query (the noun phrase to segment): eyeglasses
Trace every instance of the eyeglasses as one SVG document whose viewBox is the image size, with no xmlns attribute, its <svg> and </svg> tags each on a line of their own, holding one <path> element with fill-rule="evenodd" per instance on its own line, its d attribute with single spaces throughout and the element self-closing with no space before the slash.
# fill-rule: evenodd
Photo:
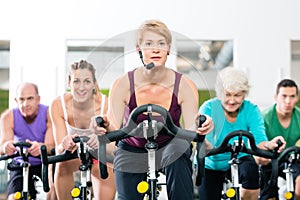
<svg viewBox="0 0 300 200">
<path fill-rule="evenodd" d="M 141 45 L 145 48 L 152 48 L 165 49 L 169 46 L 168 45 L 165 41 L 161 41 L 154 43 L 156 42 L 150 41 L 146 41 Z"/>
</svg>

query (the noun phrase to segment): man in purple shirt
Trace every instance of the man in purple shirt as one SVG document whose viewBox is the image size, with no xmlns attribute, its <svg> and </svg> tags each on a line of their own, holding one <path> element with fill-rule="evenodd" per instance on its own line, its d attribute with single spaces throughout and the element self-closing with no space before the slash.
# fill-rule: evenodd
<svg viewBox="0 0 300 200">
<path fill-rule="evenodd" d="M 40 98 L 37 85 L 30 83 L 22 83 L 17 88 L 15 100 L 19 108 L 9 109 L 2 113 L 0 121 L 0 129 L 1 133 L 0 142 L 0 154 L 13 155 L 17 150 L 13 143 L 20 142 L 27 142 L 31 144 L 31 146 L 28 150 L 29 154 L 34 157 L 29 157 L 30 166 L 29 169 L 29 192 L 32 200 L 36 198 L 36 190 L 35 190 L 32 178 L 35 175 L 41 178 L 41 161 L 39 157 L 41 145 L 47 145 L 47 149 L 51 150 L 54 146 L 51 121 L 48 111 L 48 106 L 40 104 Z M 14 199 L 13 196 L 16 191 L 22 191 L 23 185 L 23 173 L 22 169 L 19 169 L 10 171 L 10 179 L 8 182 L 7 191 L 8 199 Z M 17 157 L 9 164 L 14 165 L 19 165 L 22 161 L 21 157 Z"/>
</svg>

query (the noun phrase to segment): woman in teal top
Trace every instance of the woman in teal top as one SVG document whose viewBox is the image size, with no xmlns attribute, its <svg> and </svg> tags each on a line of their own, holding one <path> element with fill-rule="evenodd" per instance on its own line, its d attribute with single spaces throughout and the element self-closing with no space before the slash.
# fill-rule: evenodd
<svg viewBox="0 0 300 200">
<path fill-rule="evenodd" d="M 215 147 L 219 146 L 227 135 L 231 132 L 237 130 L 243 130 L 250 131 L 254 136 L 256 144 L 257 145 L 262 142 L 267 140 L 265 133 L 264 123 L 259 108 L 248 100 L 243 100 L 240 106 L 235 122 L 231 122 L 226 119 L 225 113 L 222 106 L 222 102 L 218 98 L 214 98 L 205 102 L 200 108 L 198 112 L 212 116 L 215 124 L 214 130 L 206 136 L 206 139 Z M 206 157 L 205 164 L 205 168 L 215 170 L 220 170 L 224 171 L 229 169 L 228 161 L 230 158 L 230 153 L 226 153 L 217 155 Z M 239 154 L 239 158 L 248 154 Z M 248 144 L 246 141 L 245 143 L 247 146 Z"/>
<path fill-rule="evenodd" d="M 282 137 L 274 138 L 272 141 L 268 142 L 265 132 L 264 123 L 261 113 L 258 106 L 245 99 L 249 90 L 248 80 L 245 73 L 238 69 L 231 67 L 227 67 L 219 73 L 216 82 L 216 91 L 217 97 L 203 103 L 198 112 L 204 114 L 211 116 L 214 123 L 214 130 L 206 136 L 206 139 L 214 148 L 220 145 L 225 137 L 231 132 L 237 130 L 245 130 L 251 132 L 255 139 L 256 144 L 261 148 L 266 149 L 273 149 L 278 146 L 276 142 L 279 139 L 285 143 Z M 230 167 L 228 163 L 230 159 L 230 153 L 218 154 L 220 155 L 210 156 L 205 158 L 205 174 L 198 189 L 201 200 L 209 199 L 210 200 L 220 200 L 221 198 L 222 185 L 226 174 L 230 173 Z M 259 180 L 258 165 L 255 163 L 264 164 L 269 160 L 261 158 L 254 160 L 253 156 L 246 154 L 240 154 L 239 175 L 239 180 L 242 185 L 241 192 L 242 199 L 258 199 L 259 193 Z M 283 150 L 282 146 L 279 151 Z M 247 141 L 244 142 L 247 146 Z"/>
</svg>

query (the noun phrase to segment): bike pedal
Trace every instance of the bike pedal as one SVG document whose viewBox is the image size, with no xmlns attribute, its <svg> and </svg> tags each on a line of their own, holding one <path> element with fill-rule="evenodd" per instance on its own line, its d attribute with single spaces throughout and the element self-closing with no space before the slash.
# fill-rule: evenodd
<svg viewBox="0 0 300 200">
<path fill-rule="evenodd" d="M 80 189 L 78 188 L 73 188 L 71 192 L 71 196 L 75 198 L 78 197 L 79 197 L 80 193 Z"/>
<path fill-rule="evenodd" d="M 18 200 L 22 198 L 22 196 L 21 192 L 16 192 L 14 195 L 14 199 Z"/>
</svg>

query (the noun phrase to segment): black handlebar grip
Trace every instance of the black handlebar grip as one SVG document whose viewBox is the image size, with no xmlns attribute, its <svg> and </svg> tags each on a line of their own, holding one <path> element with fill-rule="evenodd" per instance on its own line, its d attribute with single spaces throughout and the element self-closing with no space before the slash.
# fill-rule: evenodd
<svg viewBox="0 0 300 200">
<path fill-rule="evenodd" d="M 100 136 L 99 138 L 98 136 L 98 141 L 99 145 L 98 150 L 98 161 L 99 163 L 100 175 L 102 179 L 106 179 L 108 176 L 106 161 L 107 161 L 106 154 L 106 144 L 104 136 Z M 102 117 L 101 116 L 97 116 L 96 119 L 97 126 L 101 127 L 105 127 L 104 125 L 104 121 Z"/>
<path fill-rule="evenodd" d="M 277 152 L 278 150 L 283 144 L 283 142 L 282 141 L 278 139 L 276 143 L 277 143 L 278 146 L 274 149 L 276 149 Z"/>
<path fill-rule="evenodd" d="M 14 143 L 14 146 L 17 147 L 23 147 L 21 148 L 25 147 L 29 147 L 28 148 L 32 146 L 32 144 L 27 142 L 21 142 L 23 141 Z"/>
<path fill-rule="evenodd" d="M 280 153 L 278 153 L 279 148 L 283 145 L 283 142 L 282 141 L 278 139 L 276 142 L 278 146 L 275 148 L 274 148 L 273 152 L 275 155 L 275 157 L 278 157 Z"/>
<path fill-rule="evenodd" d="M 45 145 L 43 145 L 40 147 L 41 153 L 42 169 L 42 178 L 43 188 L 45 192 L 49 192 L 50 188 L 49 189 L 48 173 L 48 164 L 47 149 Z"/>
<path fill-rule="evenodd" d="M 99 117 L 95 117 L 97 118 L 95 119 L 97 124 L 97 126 L 102 127 L 106 127 L 104 125 L 104 121 L 102 117 L 101 116 L 97 116 Z"/>
<path fill-rule="evenodd" d="M 107 168 L 106 161 L 107 163 L 106 152 L 106 147 L 105 136 L 99 136 L 98 139 L 98 147 L 99 145 L 98 150 L 98 162 L 100 171 L 100 175 L 102 179 L 106 179 L 108 176 Z"/>
<path fill-rule="evenodd" d="M 200 114 L 199 119 L 198 127 L 201 127 L 204 122 L 206 121 L 206 116 L 205 115 L 201 115 Z"/>
<path fill-rule="evenodd" d="M 272 166 L 272 172 L 270 177 L 268 183 L 270 186 L 274 186 L 276 185 L 279 171 L 279 166 L 278 168 L 279 163 L 277 159 L 273 159 L 271 160 Z M 278 150 L 283 144 L 283 142 L 282 141 L 278 139 L 276 142 L 278 146 L 275 148 L 274 148 L 273 152 L 275 155 L 275 157 L 278 157 L 279 155 Z"/>
<path fill-rule="evenodd" d="M 204 171 L 205 163 L 204 158 L 200 158 L 199 154 L 200 154 L 202 144 L 199 143 L 201 142 L 198 142 L 197 147 L 197 159 L 196 176 L 196 180 L 195 182 L 196 186 L 200 186 L 201 184 L 202 177 L 204 176 Z M 199 118 L 198 128 L 199 127 L 203 126 L 201 125 L 206 121 L 206 117 L 205 115 L 200 115 Z M 198 135 L 197 135 L 198 138 L 202 136 Z M 198 141 L 202 141 L 204 140 L 204 136 L 203 139 Z"/>
</svg>

